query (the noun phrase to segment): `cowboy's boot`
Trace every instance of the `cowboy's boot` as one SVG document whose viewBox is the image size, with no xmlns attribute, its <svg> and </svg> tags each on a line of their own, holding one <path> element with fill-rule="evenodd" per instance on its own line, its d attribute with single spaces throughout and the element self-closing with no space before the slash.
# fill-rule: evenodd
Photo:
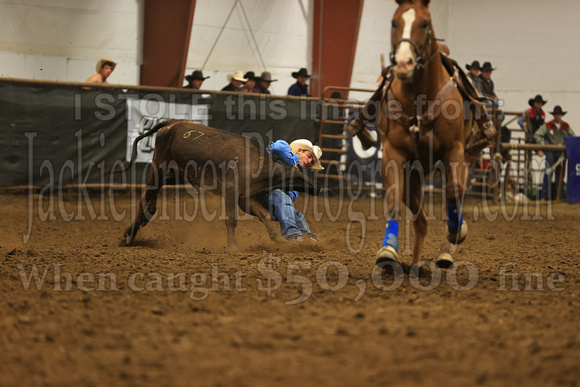
<svg viewBox="0 0 580 387">
<path fill-rule="evenodd" d="M 497 135 L 497 131 L 494 126 L 491 120 L 487 120 L 483 122 L 476 121 L 478 125 L 479 129 L 471 134 L 467 142 L 465 150 L 468 154 L 472 155 L 476 155 L 480 153 L 483 149 L 489 145 L 491 140 L 495 139 Z"/>
<path fill-rule="evenodd" d="M 373 137 L 368 129 L 364 127 L 363 123 L 357 118 L 348 125 L 346 129 L 353 137 L 358 136 L 364 149 L 367 150 L 376 145 L 376 141 Z"/>
<path fill-rule="evenodd" d="M 478 122 L 478 125 L 485 136 L 490 141 L 495 139 L 497 135 L 497 131 L 493 124 L 494 123 L 490 120 L 489 120 L 485 122 L 480 126 Z"/>
</svg>

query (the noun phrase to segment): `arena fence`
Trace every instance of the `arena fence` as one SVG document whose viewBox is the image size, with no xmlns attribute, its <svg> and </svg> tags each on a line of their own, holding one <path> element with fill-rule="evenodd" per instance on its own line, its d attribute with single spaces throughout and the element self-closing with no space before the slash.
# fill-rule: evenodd
<svg viewBox="0 0 580 387">
<path fill-rule="evenodd" d="M 502 128 L 510 131 L 510 142 L 500 142 L 500 149 L 504 168 L 503 181 L 503 191 L 501 195 L 523 193 L 528 197 L 537 198 L 539 195 L 541 184 L 545 170 L 542 160 L 543 154 L 549 152 L 560 152 L 564 157 L 562 165 L 566 165 L 567 161 L 567 151 L 565 145 L 544 145 L 527 143 L 525 139 L 525 131 L 520 128 L 509 128 L 506 126 L 524 114 L 521 112 L 504 112 L 506 117 L 513 117 Z M 557 198 L 561 198 L 564 184 L 565 173 L 563 168 L 556 183 L 557 185 Z"/>
<path fill-rule="evenodd" d="M 92 184 L 143 184 L 146 179 L 148 164 L 138 159 L 137 176 L 131 182 L 123 181 L 117 171 L 125 163 L 133 138 L 164 119 L 184 119 L 233 132 L 255 137 L 266 143 L 277 139 L 290 140 L 304 137 L 315 143 L 318 139 L 318 124 L 321 100 L 316 98 L 303 98 L 257 94 L 233 93 L 184 89 L 118 85 L 91 85 L 83 83 L 55 82 L 6 78 L 0 78 L 0 144 L 2 151 L 0 158 L 0 187 L 85 185 Z M 139 148 L 145 159 L 151 160 L 153 143 L 143 142 Z"/>
<path fill-rule="evenodd" d="M 2 151 L 0 158 L 0 189 L 14 189 L 79 186 L 96 189 L 107 187 L 114 189 L 143 186 L 148 176 L 148 162 L 152 157 L 153 144 L 149 142 L 140 143 L 140 152 L 144 155 L 129 178 L 117 172 L 123 168 L 135 137 L 164 119 L 184 119 L 257 138 L 265 144 L 276 139 L 291 140 L 304 137 L 323 147 L 324 179 L 343 180 L 348 185 L 355 185 L 375 191 L 383 188 L 380 169 L 380 149 L 363 150 L 359 141 L 344 133 L 345 125 L 357 115 L 364 102 L 340 98 L 314 98 L 193 90 L 189 89 L 119 85 L 97 85 L 82 83 L 0 78 L 0 144 Z M 496 201 L 508 187 L 514 193 L 537 189 L 543 172 L 540 163 L 533 163 L 535 152 L 565 152 L 565 146 L 545 146 L 525 143 L 520 129 L 511 129 L 510 142 L 502 142 L 500 129 L 496 142 L 482 154 L 479 167 L 474 170 L 475 181 L 471 185 L 472 191 L 479 187 L 479 193 L 492 196 Z M 333 91 L 346 94 L 351 91 L 371 93 L 375 90 L 338 87 L 327 87 L 322 94 Z M 503 112 L 505 116 L 512 116 L 511 123 L 523 113 Z M 493 113 L 498 129 L 502 126 L 495 109 Z M 559 194 L 563 185 L 563 172 L 559 182 Z M 500 155 L 510 152 L 509 161 Z"/>
<path fill-rule="evenodd" d="M 327 177 L 340 181 L 346 186 L 372 192 L 371 195 L 378 194 L 382 187 L 380 147 L 364 150 L 358 138 L 354 138 L 346 132 L 346 127 L 358 114 L 367 100 L 359 100 L 342 97 L 353 91 L 372 94 L 376 90 L 368 89 L 333 86 L 328 86 L 323 91 L 324 100 L 320 123 L 318 142 L 326 156 L 323 162 L 329 170 Z M 374 131 L 373 127 L 369 124 L 369 130 Z"/>
</svg>

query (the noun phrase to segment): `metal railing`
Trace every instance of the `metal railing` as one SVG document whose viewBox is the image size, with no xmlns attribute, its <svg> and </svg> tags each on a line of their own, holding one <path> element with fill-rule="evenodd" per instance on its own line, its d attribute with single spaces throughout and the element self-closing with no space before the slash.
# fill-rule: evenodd
<svg viewBox="0 0 580 387">
<path fill-rule="evenodd" d="M 337 174 L 332 174 L 326 175 L 330 178 L 339 179 L 345 179 L 343 172 L 346 166 L 346 157 L 349 147 L 349 136 L 346 132 L 345 129 L 349 122 L 345 109 L 354 109 L 359 110 L 365 105 L 366 101 L 359 101 L 343 98 L 323 98 L 322 106 L 320 118 L 320 125 L 318 145 L 322 148 L 323 156 L 331 154 L 331 159 L 322 159 L 321 163 L 327 166 L 332 165 L 338 165 Z M 374 93 L 376 90 L 333 86 L 326 86 L 323 91 L 322 96 L 324 96 L 330 91 L 344 91 L 348 92 L 353 91 Z M 331 117 L 327 116 L 329 112 L 337 112 Z M 333 159 L 336 155 L 341 156 L 339 160 Z M 337 146 L 338 142 L 340 139 L 340 146 Z"/>
</svg>

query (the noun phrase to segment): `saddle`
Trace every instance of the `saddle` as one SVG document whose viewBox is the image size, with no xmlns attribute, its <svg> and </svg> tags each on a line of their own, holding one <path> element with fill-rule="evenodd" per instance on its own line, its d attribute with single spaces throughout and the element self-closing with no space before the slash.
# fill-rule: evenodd
<svg viewBox="0 0 580 387">
<path fill-rule="evenodd" d="M 461 93 L 464 100 L 469 101 L 475 102 L 481 104 L 485 104 L 487 98 L 483 97 L 475 87 L 472 82 L 459 65 L 454 59 L 452 59 L 441 53 L 441 57 L 443 64 L 450 76 L 452 76 L 457 84 L 458 88 Z"/>
<path fill-rule="evenodd" d="M 455 82 L 462 96 L 465 101 L 471 101 L 478 104 L 484 105 L 488 99 L 482 96 L 456 61 L 442 53 L 440 53 L 443 65 L 450 76 Z M 377 91 L 379 91 L 383 89 L 386 83 L 392 75 L 390 66 L 383 68 L 382 72 L 383 80 Z"/>
</svg>

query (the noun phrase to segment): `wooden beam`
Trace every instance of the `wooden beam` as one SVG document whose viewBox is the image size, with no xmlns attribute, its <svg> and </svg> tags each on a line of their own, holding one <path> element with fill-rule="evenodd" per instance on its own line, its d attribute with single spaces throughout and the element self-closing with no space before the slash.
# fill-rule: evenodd
<svg viewBox="0 0 580 387">
<path fill-rule="evenodd" d="M 364 0 L 314 0 L 312 60 L 313 65 L 312 72 L 313 76 L 310 83 L 310 91 L 313 96 L 326 97 L 321 95 L 325 87 L 334 86 L 349 87 L 351 79 Z M 342 98 L 347 98 L 347 93 L 343 91 Z"/>
<path fill-rule="evenodd" d="M 143 61 L 140 72 L 140 85 L 170 87 L 181 87 L 183 83 L 195 8 L 196 0 L 173 0 L 169 2 L 164 0 L 144 0 Z"/>
</svg>

